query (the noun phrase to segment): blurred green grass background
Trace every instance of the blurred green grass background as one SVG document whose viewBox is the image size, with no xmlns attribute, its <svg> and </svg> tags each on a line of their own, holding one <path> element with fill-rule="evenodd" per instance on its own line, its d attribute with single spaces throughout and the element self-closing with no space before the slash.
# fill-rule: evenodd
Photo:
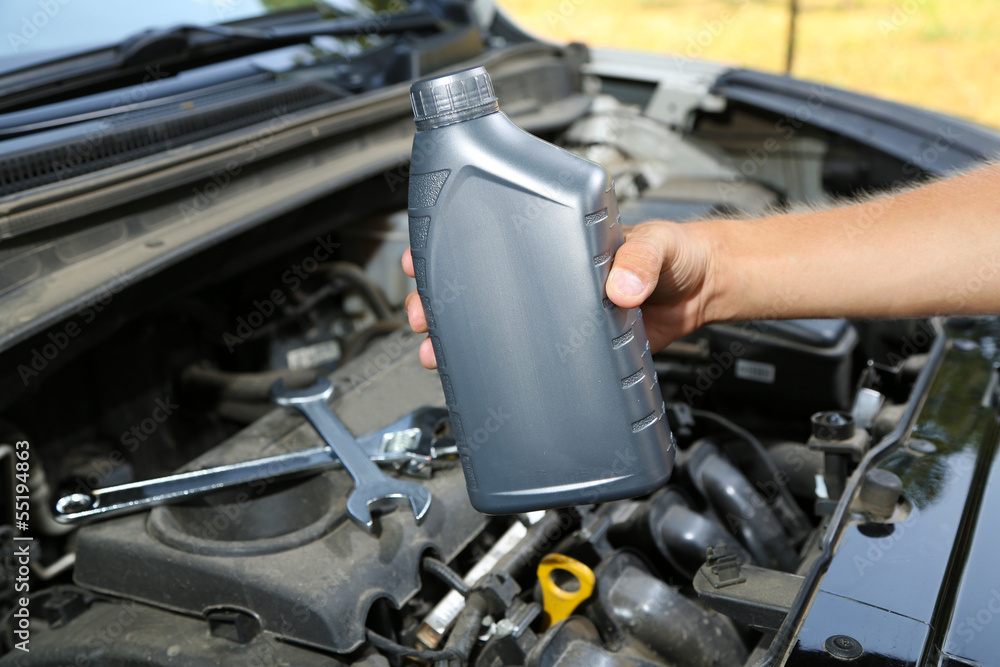
<svg viewBox="0 0 1000 667">
<path fill-rule="evenodd" d="M 1000 2 L 996 0 L 799 0 L 792 76 L 807 79 L 941 111 L 1000 128 Z M 779 73 L 785 72 L 789 17 L 789 0 L 497 0 L 499 5 L 533 34 L 560 42 L 579 41 L 592 46 L 677 54 Z"/>
</svg>

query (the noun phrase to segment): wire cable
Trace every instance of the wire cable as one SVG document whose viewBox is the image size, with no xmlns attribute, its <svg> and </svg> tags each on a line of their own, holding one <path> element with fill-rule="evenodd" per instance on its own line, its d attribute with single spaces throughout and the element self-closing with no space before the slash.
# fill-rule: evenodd
<svg viewBox="0 0 1000 667">
<path fill-rule="evenodd" d="M 453 660 L 465 660 L 463 656 L 457 651 L 448 649 L 440 650 L 428 650 L 412 648 L 398 643 L 373 631 L 369 628 L 365 633 L 369 642 L 377 649 L 397 656 L 406 657 L 433 662 Z"/>
<path fill-rule="evenodd" d="M 450 586 L 464 597 L 466 597 L 470 591 L 469 587 L 461 576 L 445 563 L 435 558 L 427 556 L 423 559 L 422 564 L 424 569 L 437 577 L 442 581 Z"/>
</svg>

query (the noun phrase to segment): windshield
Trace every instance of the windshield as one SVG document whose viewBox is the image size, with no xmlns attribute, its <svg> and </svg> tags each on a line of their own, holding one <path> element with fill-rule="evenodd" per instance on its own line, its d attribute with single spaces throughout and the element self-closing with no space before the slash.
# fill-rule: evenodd
<svg viewBox="0 0 1000 667">
<path fill-rule="evenodd" d="M 0 0 L 0 24 L 7 29 L 0 41 L 0 58 L 44 52 L 75 51 L 90 47 L 99 47 L 117 43 L 131 35 L 150 28 L 168 28 L 181 24 L 208 25 L 235 21 L 293 9 L 319 7 L 329 10 L 334 3 L 321 3 L 313 0 Z M 369 2 L 348 2 L 355 12 Z"/>
</svg>

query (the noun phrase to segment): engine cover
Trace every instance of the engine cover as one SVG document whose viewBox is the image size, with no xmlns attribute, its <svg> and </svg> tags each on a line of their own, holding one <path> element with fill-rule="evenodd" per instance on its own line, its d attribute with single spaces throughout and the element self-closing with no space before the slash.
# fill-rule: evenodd
<svg viewBox="0 0 1000 667">
<path fill-rule="evenodd" d="M 75 582 L 85 588 L 200 616 L 215 609 L 243 610 L 258 618 L 264 633 L 344 654 L 358 648 L 364 641 L 364 623 L 371 603 L 384 596 L 398 608 L 420 589 L 420 560 L 428 549 L 448 561 L 482 531 L 487 518 L 474 510 L 469 502 L 460 468 L 437 469 L 426 483 L 434 499 L 422 524 L 417 526 L 410 510 L 401 508 L 380 518 L 377 530 L 369 535 L 346 516 L 345 501 L 354 484 L 345 470 L 335 470 L 295 482 L 266 480 L 238 489 L 221 492 L 184 504 L 159 507 L 149 512 L 85 526 L 79 533 Z M 369 351 L 331 376 L 339 398 L 331 407 L 356 436 L 383 428 L 418 408 L 446 404 L 437 375 L 420 367 L 416 351 L 420 337 L 399 333 L 371 346 Z M 197 469 L 321 445 L 320 435 L 295 412 L 278 409 L 184 467 Z"/>
</svg>

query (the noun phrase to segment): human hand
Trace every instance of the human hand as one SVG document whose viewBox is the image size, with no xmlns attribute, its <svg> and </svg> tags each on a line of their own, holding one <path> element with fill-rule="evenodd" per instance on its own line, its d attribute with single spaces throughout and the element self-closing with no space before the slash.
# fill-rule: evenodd
<svg viewBox="0 0 1000 667">
<path fill-rule="evenodd" d="M 405 308 L 411 329 L 416 333 L 426 333 L 428 328 L 423 308 L 417 292 L 414 290 L 409 293 L 405 300 Z M 418 353 L 421 364 L 429 369 L 435 369 L 437 365 L 432 345 L 429 336 L 421 342 Z M 411 278 L 415 277 L 411 252 L 409 246 L 402 255 L 402 267 L 405 274 Z"/>
<path fill-rule="evenodd" d="M 657 351 L 713 319 L 711 313 L 712 297 L 715 293 L 714 247 L 702 223 L 675 223 L 664 221 L 653 221 L 625 228 L 625 242 L 617 251 L 606 285 L 608 298 L 618 306 L 626 308 L 642 306 L 643 320 L 651 350 Z"/>
<path fill-rule="evenodd" d="M 656 350 L 689 333 L 710 320 L 711 295 L 713 291 L 713 255 L 710 238 L 697 223 L 680 224 L 663 221 L 653 221 L 625 229 L 625 242 L 617 251 L 606 286 L 608 297 L 620 307 L 630 308 L 642 305 L 644 322 L 651 349 Z M 410 326 L 417 333 L 426 333 L 428 329 L 422 305 L 414 290 L 406 298 L 405 306 Z M 437 368 L 430 339 L 425 339 L 418 350 L 421 363 L 429 369 Z M 414 277 L 411 253 L 409 247 L 402 256 L 402 267 L 407 276 Z"/>
</svg>

